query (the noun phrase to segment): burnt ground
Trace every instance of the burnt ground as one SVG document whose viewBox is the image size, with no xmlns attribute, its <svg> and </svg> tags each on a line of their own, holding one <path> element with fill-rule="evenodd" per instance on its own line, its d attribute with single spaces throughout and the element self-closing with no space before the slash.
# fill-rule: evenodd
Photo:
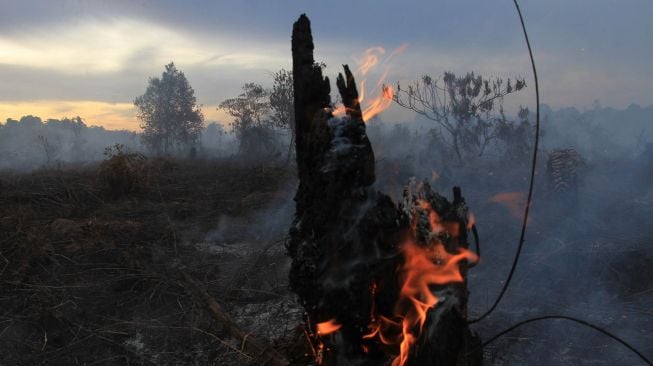
<svg viewBox="0 0 653 366">
<path fill-rule="evenodd" d="M 241 162 L 227 159 L 206 161 L 139 160 L 123 172 L 130 184 L 107 183 L 106 166 L 75 167 L 24 174 L 4 173 L 0 179 L 0 365 L 246 365 L 255 362 L 211 315 L 202 302 L 192 297 L 177 272 L 180 268 L 205 287 L 244 331 L 262 339 L 284 354 L 303 354 L 304 350 L 292 349 L 301 313 L 287 287 L 288 260 L 285 255 L 284 240 L 292 213 L 292 199 L 295 188 L 294 169 L 281 164 Z"/>
<path fill-rule="evenodd" d="M 653 229 L 653 175 L 638 162 L 621 160 L 612 162 L 596 160 L 588 162 L 587 168 L 579 172 L 578 192 L 556 192 L 547 183 L 545 161 L 538 162 L 533 203 L 522 253 L 512 281 L 502 301 L 491 315 L 472 326 L 485 340 L 520 321 L 544 315 L 562 315 L 576 317 L 596 325 L 623 339 L 651 359 L 653 355 Z M 460 184 L 470 209 L 474 212 L 481 239 L 482 256 L 479 264 L 469 271 L 469 317 L 473 319 L 481 315 L 492 305 L 505 281 L 516 251 L 521 225 L 530 168 L 504 163 L 484 163 L 456 169 L 454 175 L 443 182 L 436 180 L 431 184 L 450 197 L 451 184 Z M 547 320 L 523 326 L 504 336 L 485 348 L 485 364 L 494 365 L 645 365 L 643 361 L 619 343 L 593 330 L 565 320 Z M 518 193 L 516 202 L 498 202 L 491 197 L 504 192 Z"/>
<path fill-rule="evenodd" d="M 546 152 L 537 164 L 534 197 L 522 253 L 510 286 L 495 311 L 481 322 L 471 325 L 484 340 L 521 321 L 545 315 L 565 315 L 585 320 L 619 337 L 643 353 L 649 359 L 653 358 L 653 182 L 650 158 L 608 161 L 588 158 L 586 167 L 579 171 L 579 181 L 576 192 L 557 192 L 547 183 Z M 451 187 L 459 184 L 470 210 L 474 213 L 481 240 L 482 255 L 479 264 L 469 271 L 469 318 L 474 319 L 491 307 L 506 279 L 515 255 L 520 232 L 530 169 L 527 162 L 505 161 L 470 163 L 462 167 L 449 166 L 443 170 L 424 164 L 411 168 L 411 158 L 395 159 L 379 154 L 377 168 L 380 185 L 396 199 L 401 196 L 402 184 L 412 175 L 424 177 L 434 188 L 447 197 L 451 197 Z M 498 339 L 484 349 L 485 365 L 645 365 L 643 361 L 619 343 L 596 331 L 565 320 L 544 320 L 521 327 Z M 514 194 L 515 201 L 500 202 L 492 197 L 504 193 Z"/>
<path fill-rule="evenodd" d="M 189 274 L 208 291 L 243 330 L 263 340 L 298 365 L 309 364 L 301 329 L 301 311 L 287 285 L 289 263 L 283 244 L 294 209 L 295 173 L 294 166 L 227 159 L 183 161 L 156 160 L 136 161 L 122 174 L 106 174 L 111 165 L 44 170 L 26 174 L 2 173 L 0 181 L 0 365 L 248 365 L 256 362 L 191 293 L 178 274 L 179 268 Z M 653 340 L 653 246 L 653 194 L 649 176 L 630 176 L 637 166 L 595 164 L 573 198 L 546 191 L 546 183 L 539 178 L 525 247 L 511 286 L 494 314 L 473 327 L 485 339 L 519 321 L 533 316 L 559 314 L 579 317 L 609 330 L 651 357 Z M 434 187 L 449 197 L 452 182 L 460 185 L 479 226 L 483 252 L 481 263 L 470 272 L 470 317 L 478 316 L 489 307 L 498 292 L 513 259 L 520 223 L 509 207 L 490 200 L 497 193 L 525 190 L 524 168 L 513 169 L 487 164 L 460 170 L 457 176 L 431 180 Z M 638 359 L 616 342 L 592 330 L 561 321 L 547 321 L 522 327 L 485 348 L 485 363 L 491 365 L 591 365 L 640 364 Z M 388 162 L 378 165 L 379 188 L 396 196 L 411 172 L 396 171 Z M 119 177 L 109 185 L 107 176 Z"/>
</svg>

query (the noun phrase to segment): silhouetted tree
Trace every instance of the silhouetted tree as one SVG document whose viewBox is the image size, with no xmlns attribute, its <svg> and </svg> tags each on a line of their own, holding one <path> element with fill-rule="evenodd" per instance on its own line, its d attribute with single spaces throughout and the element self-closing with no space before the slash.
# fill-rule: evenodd
<svg viewBox="0 0 653 366">
<path fill-rule="evenodd" d="M 77 117 L 69 118 L 65 117 L 61 119 L 47 119 L 44 125 L 49 129 L 60 132 L 69 132 L 72 136 L 68 139 L 71 149 L 71 153 L 78 156 L 82 156 L 84 153 L 84 147 L 86 142 L 83 136 L 84 131 L 88 128 L 85 122 L 80 116 L 75 116 Z"/>
<path fill-rule="evenodd" d="M 33 128 L 37 128 L 42 126 L 42 120 L 40 117 L 31 115 L 22 116 L 19 122 L 22 128 L 27 128 L 25 129 Z"/>
<path fill-rule="evenodd" d="M 141 121 L 141 127 L 144 131 L 142 136 L 144 144 L 155 151 L 167 153 L 174 147 L 194 145 L 200 136 L 204 118 L 200 108 L 197 104 L 193 89 L 183 73 L 175 67 L 174 62 L 166 65 L 161 77 L 150 78 L 145 94 L 136 98 L 134 104 L 138 109 L 138 117 Z"/>
<path fill-rule="evenodd" d="M 225 133 L 224 129 L 222 125 L 216 122 L 212 122 L 207 125 L 203 134 L 203 137 L 207 136 L 211 139 L 216 139 L 224 135 Z"/>
<path fill-rule="evenodd" d="M 59 149 L 60 144 L 54 144 L 49 141 L 48 138 L 42 135 L 37 135 L 37 142 L 43 151 L 44 155 L 46 159 L 46 166 L 50 166 L 50 165 L 58 155 Z"/>
<path fill-rule="evenodd" d="M 445 72 L 441 80 L 436 80 L 426 74 L 422 79 L 411 84 L 406 88 L 398 84 L 396 93 L 392 99 L 399 105 L 411 110 L 437 123 L 446 133 L 437 132 L 451 147 L 459 161 L 474 155 L 482 155 L 490 142 L 497 137 L 496 123 L 497 119 L 496 110 L 501 108 L 504 96 L 523 89 L 526 85 L 524 79 L 517 79 L 513 84 L 509 78 L 505 84 L 501 78 L 489 79 L 469 73 L 462 77 L 457 77 L 453 72 Z"/>
<path fill-rule="evenodd" d="M 242 87 L 243 92 L 235 98 L 227 99 L 220 103 L 219 108 L 224 110 L 235 119 L 230 125 L 233 132 L 238 139 L 240 152 L 247 155 L 251 154 L 268 153 L 273 150 L 274 141 L 273 130 L 275 123 L 271 115 L 270 96 L 270 92 L 257 83 L 247 83 Z"/>
<path fill-rule="evenodd" d="M 501 142 L 504 154 L 504 156 L 514 161 L 524 161 L 531 154 L 534 141 L 534 135 L 533 126 L 529 121 L 529 109 L 521 106 L 518 115 L 518 121 L 512 121 L 507 118 L 502 110 L 500 110 L 500 116 L 496 123 L 496 132 L 497 140 Z"/>
<path fill-rule="evenodd" d="M 272 112 L 271 117 L 272 123 L 278 128 L 289 129 L 291 136 L 288 153 L 289 160 L 295 140 L 295 132 L 294 125 L 295 121 L 293 100 L 294 96 L 293 91 L 293 84 L 292 71 L 283 69 L 273 74 L 273 84 L 269 99 Z"/>
</svg>

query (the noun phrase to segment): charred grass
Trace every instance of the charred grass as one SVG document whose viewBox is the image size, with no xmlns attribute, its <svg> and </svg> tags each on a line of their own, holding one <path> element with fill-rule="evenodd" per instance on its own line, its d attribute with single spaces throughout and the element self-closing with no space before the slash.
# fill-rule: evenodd
<svg viewBox="0 0 653 366">
<path fill-rule="evenodd" d="M 207 240 L 207 234 L 215 228 L 219 217 L 234 217 L 251 226 L 259 225 L 254 218 L 263 208 L 283 204 L 292 194 L 295 178 L 291 167 L 272 164 L 245 164 L 235 160 L 139 160 L 112 162 L 97 166 L 38 171 L 27 174 L 3 173 L 0 177 L 0 342 L 1 364 L 14 365 L 123 365 L 252 364 L 255 358 L 242 352 L 240 346 L 187 290 L 177 274 L 182 269 L 205 287 L 235 319 L 245 331 L 261 338 L 284 353 L 290 346 L 298 314 L 294 300 L 287 290 L 282 236 L 258 231 L 256 238 L 243 232 L 241 244 L 222 245 Z M 108 169 L 119 169 L 113 180 L 126 179 L 117 185 L 107 179 Z"/>
</svg>

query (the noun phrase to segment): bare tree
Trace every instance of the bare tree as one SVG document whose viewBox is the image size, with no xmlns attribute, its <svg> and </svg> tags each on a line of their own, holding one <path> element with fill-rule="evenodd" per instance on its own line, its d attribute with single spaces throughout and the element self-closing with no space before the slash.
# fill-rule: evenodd
<svg viewBox="0 0 653 366">
<path fill-rule="evenodd" d="M 275 124 L 271 118 L 271 110 L 269 97 L 271 93 L 259 84 L 253 83 L 246 83 L 243 87 L 243 92 L 235 98 L 227 99 L 220 103 L 218 109 L 223 109 L 235 119 L 231 124 L 232 133 L 236 134 L 239 144 L 239 148 L 240 152 L 247 155 L 252 154 L 256 155 L 271 152 L 274 143 L 273 128 Z"/>
<path fill-rule="evenodd" d="M 508 119 L 500 107 L 500 117 L 497 119 L 495 128 L 497 140 L 501 142 L 503 149 L 504 156 L 514 160 L 525 162 L 527 157 L 531 154 L 534 141 L 533 134 L 534 127 L 529 121 L 529 109 L 525 107 L 520 107 L 518 114 L 518 121 L 513 121 Z"/>
<path fill-rule="evenodd" d="M 496 105 L 501 109 L 504 96 L 523 89 L 526 85 L 524 79 L 516 79 L 514 83 L 509 78 L 505 84 L 502 78 L 488 79 L 469 73 L 462 77 L 457 77 L 453 72 L 445 72 L 441 80 L 436 80 L 427 74 L 407 87 L 402 87 L 399 82 L 393 99 L 398 105 L 411 110 L 437 123 L 440 128 L 437 133 L 443 140 L 449 144 L 458 160 L 462 161 L 466 158 L 483 155 L 490 142 L 497 137 L 497 124 Z"/>
<path fill-rule="evenodd" d="M 59 152 L 59 146 L 51 143 L 48 138 L 42 135 L 37 135 L 37 143 L 42 149 L 46 159 L 46 166 L 50 166 L 50 165 L 56 158 Z"/>
<path fill-rule="evenodd" d="M 294 145 L 295 137 L 295 131 L 294 126 L 295 122 L 293 98 L 294 99 L 292 71 L 284 69 L 282 69 L 273 74 L 273 84 L 269 99 L 271 111 L 272 112 L 270 117 L 273 124 L 278 128 L 289 129 L 291 136 L 287 158 L 289 159 Z"/>
</svg>

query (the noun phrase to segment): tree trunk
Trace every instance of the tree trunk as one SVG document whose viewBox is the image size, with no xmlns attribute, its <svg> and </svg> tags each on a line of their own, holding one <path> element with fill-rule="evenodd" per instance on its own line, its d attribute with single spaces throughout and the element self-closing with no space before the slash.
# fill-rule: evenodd
<svg viewBox="0 0 653 366">
<path fill-rule="evenodd" d="M 293 126 L 291 132 L 291 137 L 288 149 L 286 163 L 287 165 L 290 161 L 290 160 L 292 153 L 292 148 L 294 147 L 295 139 L 295 131 Z"/>
<path fill-rule="evenodd" d="M 417 221 L 429 223 L 429 213 L 418 206 L 427 201 L 439 215 L 449 222 L 458 222 L 459 231 L 442 240 L 446 250 L 454 253 L 460 248 L 466 248 L 467 211 L 459 191 L 451 203 L 424 184 L 408 186 L 402 204 L 396 205 L 390 197 L 375 190 L 375 162 L 373 150 L 366 133 L 354 77 L 346 65 L 336 82 L 347 116 L 340 118 L 333 118 L 330 97 L 330 84 L 313 58 L 313 42 L 309 19 L 303 14 L 293 26 L 292 41 L 296 150 L 299 185 L 295 198 L 296 212 L 287 247 L 292 263 L 290 271 L 290 287 L 297 294 L 307 314 L 306 327 L 319 364 L 332 365 L 382 365 L 398 359 L 399 343 L 386 345 L 371 334 L 379 319 L 396 319 L 403 274 L 399 270 L 406 265 L 401 245 L 410 237 L 423 245 L 432 240 L 432 228 L 419 226 Z M 429 316 L 405 364 L 416 365 L 460 365 L 472 337 L 465 320 L 467 293 L 464 282 L 433 287 L 433 292 L 443 293 L 436 307 L 428 311 Z M 316 324 L 330 322 L 340 327 L 330 335 L 317 333 Z M 466 263 L 460 263 L 461 271 L 466 276 Z M 476 360 L 469 365 L 481 364 Z"/>
</svg>

